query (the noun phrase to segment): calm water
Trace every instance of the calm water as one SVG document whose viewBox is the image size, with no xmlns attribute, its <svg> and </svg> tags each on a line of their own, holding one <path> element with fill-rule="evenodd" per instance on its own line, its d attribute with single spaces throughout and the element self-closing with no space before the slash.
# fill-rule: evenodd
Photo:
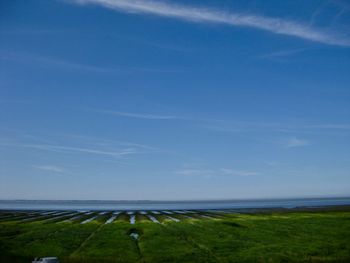
<svg viewBox="0 0 350 263">
<path fill-rule="evenodd" d="M 63 201 L 15 200 L 0 200 L 0 210 L 83 210 L 165 210 L 210 209 L 231 209 L 254 208 L 284 208 L 307 207 L 315 207 L 337 205 L 350 205 L 350 197 L 348 198 L 323 198 L 301 199 L 276 199 L 242 200 L 203 201 Z"/>
</svg>

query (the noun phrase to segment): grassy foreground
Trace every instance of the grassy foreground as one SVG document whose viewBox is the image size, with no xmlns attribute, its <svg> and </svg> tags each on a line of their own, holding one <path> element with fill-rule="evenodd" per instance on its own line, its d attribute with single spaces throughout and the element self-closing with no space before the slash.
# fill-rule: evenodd
<svg viewBox="0 0 350 263">
<path fill-rule="evenodd" d="M 350 262 L 350 211 L 324 211 L 322 212 L 279 212 L 248 214 L 225 214 L 219 219 L 184 220 L 180 222 L 173 222 L 165 220 L 160 225 L 140 218 L 135 225 L 129 224 L 126 220 L 120 219 L 111 224 L 106 225 L 101 221 L 96 220 L 83 225 L 72 222 L 61 223 L 57 222 L 44 223 L 38 222 L 0 221 L 0 262 L 30 262 L 36 256 L 58 256 L 61 262 L 191 262 Z M 137 232 L 140 236 L 137 241 L 130 237 L 130 232 Z"/>
</svg>

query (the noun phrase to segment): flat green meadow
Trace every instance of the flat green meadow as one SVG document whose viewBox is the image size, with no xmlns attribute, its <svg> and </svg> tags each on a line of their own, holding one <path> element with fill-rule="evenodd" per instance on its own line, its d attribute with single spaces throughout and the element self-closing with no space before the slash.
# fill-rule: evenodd
<svg viewBox="0 0 350 263">
<path fill-rule="evenodd" d="M 161 224 L 153 223 L 143 215 L 136 215 L 136 224 L 130 224 L 127 215 L 121 214 L 112 224 L 103 224 L 108 217 L 97 219 L 85 224 L 77 222 L 34 221 L 24 222 L 19 220 L 0 219 L 0 262 L 31 262 L 34 257 L 53 256 L 58 256 L 61 262 L 133 262 L 203 262 L 350 262 L 350 211 L 308 211 L 275 212 L 236 214 L 222 214 L 214 219 L 199 218 L 191 219 L 182 217 L 180 223 L 169 220 L 164 216 L 157 216 Z M 131 237 L 131 232 L 139 235 L 138 239 Z"/>
</svg>

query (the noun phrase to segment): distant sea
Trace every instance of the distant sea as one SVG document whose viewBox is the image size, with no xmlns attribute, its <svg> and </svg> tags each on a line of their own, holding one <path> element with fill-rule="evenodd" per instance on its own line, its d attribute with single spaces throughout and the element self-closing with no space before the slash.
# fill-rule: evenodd
<svg viewBox="0 0 350 263">
<path fill-rule="evenodd" d="M 51 200 L 0 200 L 0 210 L 108 210 L 177 210 L 186 210 L 190 209 L 194 210 L 219 209 L 272 208 L 286 208 L 309 207 L 317 207 L 341 205 L 350 205 L 350 197 L 342 198 L 310 198 L 288 199 L 268 199 L 246 200 L 223 200 L 201 201 L 96 201 L 92 200 L 88 201 L 83 201 Z"/>
</svg>

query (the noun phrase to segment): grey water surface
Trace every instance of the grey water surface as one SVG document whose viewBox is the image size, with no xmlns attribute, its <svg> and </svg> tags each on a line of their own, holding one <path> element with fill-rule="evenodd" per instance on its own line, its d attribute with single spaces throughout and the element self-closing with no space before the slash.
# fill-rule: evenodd
<svg viewBox="0 0 350 263">
<path fill-rule="evenodd" d="M 83 210 L 103 210 L 107 211 L 118 210 L 125 210 L 129 211 L 140 210 L 146 211 L 153 210 L 185 210 L 228 209 L 261 208 L 285 208 L 308 207 L 316 207 L 340 205 L 350 205 L 350 197 L 343 197 L 341 198 L 316 198 L 282 199 L 267 199 L 245 200 L 219 200 L 197 201 L 98 201 L 56 200 L 0 200 L 0 210 Z"/>
</svg>

